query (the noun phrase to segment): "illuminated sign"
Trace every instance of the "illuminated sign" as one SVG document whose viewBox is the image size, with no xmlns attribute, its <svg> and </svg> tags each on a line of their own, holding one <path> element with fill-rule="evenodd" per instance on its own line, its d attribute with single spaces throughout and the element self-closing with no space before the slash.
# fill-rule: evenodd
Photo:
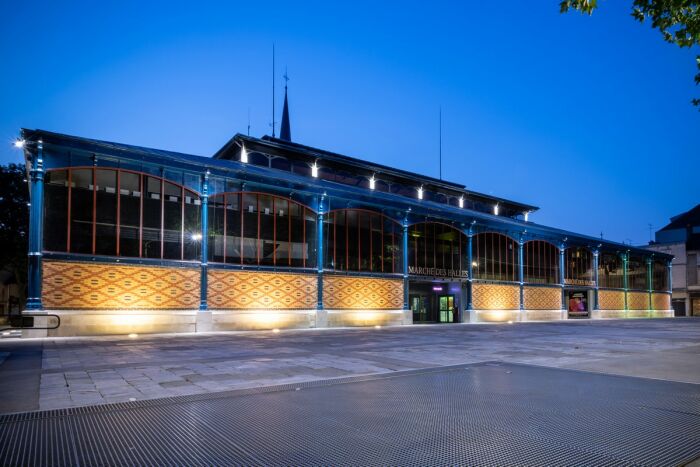
<svg viewBox="0 0 700 467">
<path fill-rule="evenodd" d="M 595 282 L 593 280 L 575 279 L 567 279 L 569 278 L 565 279 L 565 285 L 589 286 L 595 286 Z"/>
<path fill-rule="evenodd" d="M 417 267 L 409 266 L 408 270 L 409 274 L 416 275 L 439 277 L 447 277 L 464 278 L 468 278 L 468 270 L 459 270 L 439 268 L 431 268 Z"/>
</svg>

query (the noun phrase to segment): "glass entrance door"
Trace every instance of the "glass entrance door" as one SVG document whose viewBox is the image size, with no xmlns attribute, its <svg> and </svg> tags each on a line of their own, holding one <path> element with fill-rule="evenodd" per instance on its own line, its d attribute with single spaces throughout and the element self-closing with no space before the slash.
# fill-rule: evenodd
<svg viewBox="0 0 700 467">
<path fill-rule="evenodd" d="M 438 295 L 438 304 L 439 312 L 438 314 L 440 323 L 454 323 L 454 295 Z"/>
</svg>

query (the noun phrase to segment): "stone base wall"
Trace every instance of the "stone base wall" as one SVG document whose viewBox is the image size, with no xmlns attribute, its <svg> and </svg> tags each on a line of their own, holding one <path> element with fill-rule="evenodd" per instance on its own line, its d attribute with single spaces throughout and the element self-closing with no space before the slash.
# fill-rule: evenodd
<svg viewBox="0 0 700 467">
<path fill-rule="evenodd" d="M 506 322 L 510 321 L 515 322 L 519 321 L 521 314 L 519 310 L 474 310 L 470 312 L 470 321 L 478 323 L 481 322 Z"/>
<path fill-rule="evenodd" d="M 614 319 L 626 318 L 626 311 L 623 309 L 619 310 L 593 310 L 591 313 L 591 318 L 597 319 L 616 318 Z"/>
<path fill-rule="evenodd" d="M 559 309 L 553 310 L 526 310 L 526 321 L 555 321 L 565 319 L 567 318 L 566 312 Z"/>
<path fill-rule="evenodd" d="M 215 310 L 211 312 L 211 322 L 208 329 L 200 329 L 210 331 L 237 331 L 283 329 L 295 329 L 312 328 L 317 326 L 317 317 L 316 310 L 279 310 L 271 309 L 269 310 Z"/>
<path fill-rule="evenodd" d="M 44 310 L 48 313 L 60 316 L 61 322 L 60 327 L 54 330 L 44 331 L 48 337 L 61 337 L 99 335 L 124 335 L 134 333 L 139 334 L 162 333 L 195 332 L 196 326 L 197 310 Z"/>
<path fill-rule="evenodd" d="M 327 323 L 328 327 L 363 326 L 374 326 L 378 325 L 382 326 L 399 325 L 405 324 L 405 314 L 403 310 L 324 310 L 327 314 Z"/>
</svg>

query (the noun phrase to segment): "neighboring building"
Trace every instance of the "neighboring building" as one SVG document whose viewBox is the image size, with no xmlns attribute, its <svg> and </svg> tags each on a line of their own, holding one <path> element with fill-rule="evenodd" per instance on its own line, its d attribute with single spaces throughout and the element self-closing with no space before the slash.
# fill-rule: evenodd
<svg viewBox="0 0 700 467">
<path fill-rule="evenodd" d="M 700 204 L 690 210 L 671 218 L 669 224 L 655 233 L 655 243 L 650 244 L 647 248 L 674 256 L 672 264 L 673 269 L 672 278 L 673 282 L 672 305 L 676 316 L 700 316 L 700 264 L 698 260 L 700 256 Z"/>
<path fill-rule="evenodd" d="M 574 317 L 671 317 L 669 255 L 547 227 L 527 221 L 535 206 L 470 191 L 457 184 L 293 143 L 287 116 L 281 138 L 255 138 L 238 134 L 210 158 L 32 130 L 22 130 L 26 160 L 31 172 L 30 262 L 28 312 L 40 326 L 44 312 L 59 314 L 63 325 L 48 335 L 193 331 L 491 321 L 556 320 Z"/>
</svg>

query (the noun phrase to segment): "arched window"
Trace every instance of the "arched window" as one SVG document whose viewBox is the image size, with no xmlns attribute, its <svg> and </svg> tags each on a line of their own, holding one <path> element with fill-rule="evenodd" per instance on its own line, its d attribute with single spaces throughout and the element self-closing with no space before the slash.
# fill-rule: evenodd
<svg viewBox="0 0 700 467">
<path fill-rule="evenodd" d="M 551 284 L 559 282 L 559 249 L 554 245 L 546 241 L 540 240 L 532 240 L 525 243 L 524 248 L 524 282 L 530 283 Z"/>
<path fill-rule="evenodd" d="M 439 222 L 424 222 L 410 226 L 408 231 L 409 257 L 409 273 L 421 275 L 448 275 L 462 277 L 462 271 L 466 269 L 465 265 L 467 248 L 466 241 L 466 235 L 453 227 Z M 433 268 L 444 269 L 446 273 L 433 273 L 424 270 Z"/>
<path fill-rule="evenodd" d="M 628 288 L 635 290 L 649 290 L 648 278 L 647 261 L 645 257 L 637 255 L 630 255 L 629 257 L 627 266 L 628 270 Z"/>
<path fill-rule="evenodd" d="M 570 285 L 593 286 L 595 285 L 593 266 L 593 254 L 587 248 L 581 247 L 570 247 L 565 250 L 565 284 Z"/>
<path fill-rule="evenodd" d="M 357 209 L 342 209 L 329 212 L 324 221 L 324 236 L 326 240 L 324 268 L 341 271 L 353 271 L 387 273 L 401 273 L 401 244 L 402 240 L 401 225 L 380 213 Z"/>
<path fill-rule="evenodd" d="M 668 267 L 666 261 L 658 260 L 654 260 L 653 265 L 653 290 L 658 291 L 668 291 Z"/>
<path fill-rule="evenodd" d="M 519 267 L 518 246 L 517 242 L 509 237 L 496 233 L 490 232 L 475 235 L 472 241 L 473 257 L 472 267 L 474 278 L 478 279 L 508 281 L 514 282 L 518 281 L 518 271 Z"/>
<path fill-rule="evenodd" d="M 622 260 L 618 254 L 614 253 L 602 252 L 599 257 L 598 274 L 598 286 L 604 288 L 618 288 L 620 289 L 624 287 L 624 276 Z"/>
<path fill-rule="evenodd" d="M 199 195 L 179 185 L 151 175 L 118 169 L 93 167 L 51 170 L 47 172 L 45 183 L 44 247 L 46 251 L 181 260 L 199 260 L 200 242 L 200 200 Z"/>
<path fill-rule="evenodd" d="M 252 192 L 232 192 L 213 195 L 209 201 L 209 261 L 245 265 L 256 265 L 286 267 L 315 267 L 316 249 L 316 216 L 312 210 L 294 200 L 269 194 Z"/>
</svg>

